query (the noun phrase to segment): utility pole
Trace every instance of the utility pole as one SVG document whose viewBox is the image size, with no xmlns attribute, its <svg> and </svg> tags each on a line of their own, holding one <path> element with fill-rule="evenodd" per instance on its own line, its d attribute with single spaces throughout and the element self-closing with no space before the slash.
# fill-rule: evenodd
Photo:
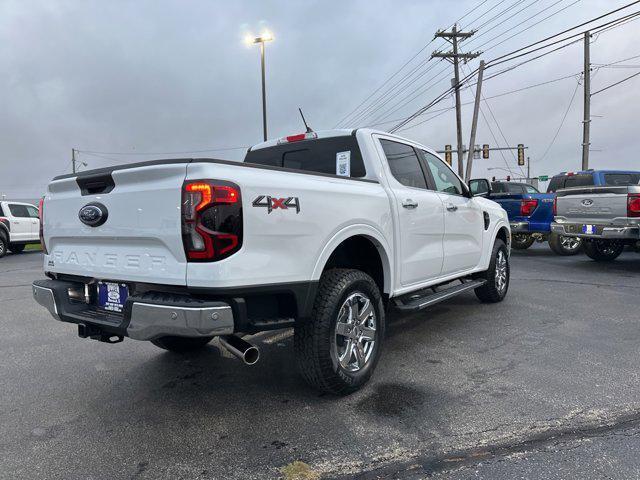
<svg viewBox="0 0 640 480">
<path fill-rule="evenodd" d="M 475 99 L 474 110 L 473 114 L 468 156 L 467 160 L 466 171 L 464 178 L 465 182 L 469 182 L 471 176 L 475 145 L 479 109 L 480 107 L 481 93 L 485 64 L 484 60 L 481 60 L 478 72 L 478 76 Z"/>
<path fill-rule="evenodd" d="M 590 79 L 590 38 L 591 36 L 588 30 L 584 35 L 584 106 L 583 129 L 582 156 L 582 170 L 587 170 L 589 167 L 590 132 L 590 124 L 591 120 L 590 111 L 591 96 Z"/>
<path fill-rule="evenodd" d="M 527 160 L 527 179 L 529 180 L 531 179 L 530 166 L 530 158 L 528 155 Z"/>
<path fill-rule="evenodd" d="M 463 159 L 464 154 L 462 140 L 461 105 L 460 92 L 459 61 L 461 58 L 465 62 L 479 56 L 481 52 L 471 53 L 460 53 L 458 46 L 459 41 L 467 39 L 476 33 L 474 31 L 466 32 L 461 32 L 457 30 L 457 25 L 453 25 L 451 32 L 440 30 L 436 32 L 435 38 L 442 38 L 452 44 L 452 51 L 446 52 L 437 51 L 432 53 L 431 58 L 441 58 L 450 61 L 454 66 L 454 73 L 453 86 L 455 91 L 456 107 L 457 148 L 458 158 L 458 172 L 460 177 L 464 176 Z"/>
<path fill-rule="evenodd" d="M 72 173 L 76 174 L 76 154 L 75 156 L 76 151 L 75 148 L 72 148 Z"/>
</svg>

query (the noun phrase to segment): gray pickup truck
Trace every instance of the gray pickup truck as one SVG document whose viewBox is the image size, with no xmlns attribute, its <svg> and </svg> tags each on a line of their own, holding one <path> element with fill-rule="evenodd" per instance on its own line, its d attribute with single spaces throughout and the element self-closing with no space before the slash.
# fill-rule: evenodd
<svg viewBox="0 0 640 480">
<path fill-rule="evenodd" d="M 620 255 L 626 245 L 634 245 L 637 252 L 640 245 L 640 185 L 630 185 L 632 186 L 580 187 L 557 191 L 554 221 L 551 226 L 552 231 L 561 235 L 579 237 L 583 239 L 585 253 L 595 261 L 612 261 Z"/>
</svg>

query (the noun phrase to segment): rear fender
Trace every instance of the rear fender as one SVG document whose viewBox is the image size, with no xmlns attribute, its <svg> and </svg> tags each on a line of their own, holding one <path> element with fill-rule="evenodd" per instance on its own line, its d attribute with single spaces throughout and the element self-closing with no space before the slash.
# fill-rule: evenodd
<svg viewBox="0 0 640 480">
<path fill-rule="evenodd" d="M 312 281 L 318 281 L 331 255 L 340 244 L 351 237 L 358 236 L 363 236 L 371 240 L 379 252 L 382 263 L 384 275 L 384 292 L 389 293 L 393 284 L 393 271 L 389 254 L 390 250 L 390 246 L 380 231 L 369 225 L 363 224 L 356 224 L 344 228 L 334 234 L 331 238 L 326 241 L 315 265 L 312 276 Z"/>
</svg>

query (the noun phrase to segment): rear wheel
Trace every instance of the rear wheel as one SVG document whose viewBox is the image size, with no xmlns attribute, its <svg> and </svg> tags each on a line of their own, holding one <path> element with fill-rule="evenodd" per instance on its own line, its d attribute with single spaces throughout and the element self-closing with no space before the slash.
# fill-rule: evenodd
<svg viewBox="0 0 640 480">
<path fill-rule="evenodd" d="M 518 233 L 512 235 L 512 248 L 518 250 L 524 250 L 529 248 L 535 242 L 535 238 L 531 235 Z"/>
<path fill-rule="evenodd" d="M 151 340 L 152 344 L 160 348 L 177 353 L 185 353 L 199 350 L 205 347 L 214 337 L 190 337 L 166 336 Z"/>
<path fill-rule="evenodd" d="M 2 232 L 0 232 L 0 258 L 4 257 L 6 255 L 8 247 L 8 241 L 5 234 Z"/>
<path fill-rule="evenodd" d="M 324 392 L 342 395 L 351 393 L 362 387 L 370 378 L 380 357 L 385 328 L 385 317 L 382 299 L 377 285 L 369 275 L 357 270 L 335 269 L 326 272 L 322 275 L 311 319 L 295 328 L 294 344 L 297 363 L 302 376 L 312 386 Z"/>
<path fill-rule="evenodd" d="M 554 233 L 552 233 L 549 238 L 549 246 L 553 252 L 559 255 L 568 256 L 575 255 L 581 252 L 583 243 L 581 238 L 561 235 Z"/>
<path fill-rule="evenodd" d="M 584 249 L 586 254 L 592 259 L 599 262 L 606 262 L 615 260 L 624 250 L 624 245 L 622 242 L 613 240 L 591 240 L 584 242 Z"/>
<path fill-rule="evenodd" d="M 23 252 L 25 248 L 25 245 L 23 244 L 10 244 L 9 246 L 9 250 L 14 254 L 19 254 Z"/>
<path fill-rule="evenodd" d="M 483 279 L 487 282 L 482 286 L 475 289 L 475 293 L 479 300 L 485 303 L 496 303 L 502 301 L 505 297 L 509 288 L 510 276 L 510 269 L 508 252 L 505 243 L 500 239 L 496 239 L 492 252 L 492 258 L 490 264 L 489 269 L 475 277 L 478 279 Z"/>
</svg>

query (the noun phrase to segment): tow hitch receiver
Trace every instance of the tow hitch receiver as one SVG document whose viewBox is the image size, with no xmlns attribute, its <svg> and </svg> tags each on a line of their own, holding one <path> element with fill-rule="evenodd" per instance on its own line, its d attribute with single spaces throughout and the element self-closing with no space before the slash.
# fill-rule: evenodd
<svg viewBox="0 0 640 480">
<path fill-rule="evenodd" d="M 78 333 L 79 337 L 84 338 L 88 338 L 102 342 L 113 344 L 118 343 L 123 341 L 124 337 L 120 335 L 110 334 L 106 332 L 95 326 L 82 323 L 78 324 Z"/>
</svg>

